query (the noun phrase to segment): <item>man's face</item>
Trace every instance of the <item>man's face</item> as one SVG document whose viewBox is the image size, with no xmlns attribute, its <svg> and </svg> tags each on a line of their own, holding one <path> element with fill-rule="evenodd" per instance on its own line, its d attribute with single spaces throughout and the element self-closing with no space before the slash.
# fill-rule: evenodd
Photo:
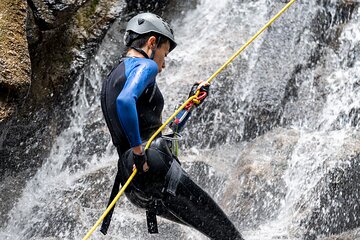
<svg viewBox="0 0 360 240">
<path fill-rule="evenodd" d="M 158 73 L 160 73 L 165 66 L 165 59 L 167 56 L 169 52 L 170 46 L 170 42 L 168 41 L 164 42 L 166 43 L 161 44 L 161 46 L 160 47 L 156 49 L 156 52 L 154 57 L 154 61 L 157 63 L 158 67 Z"/>
</svg>

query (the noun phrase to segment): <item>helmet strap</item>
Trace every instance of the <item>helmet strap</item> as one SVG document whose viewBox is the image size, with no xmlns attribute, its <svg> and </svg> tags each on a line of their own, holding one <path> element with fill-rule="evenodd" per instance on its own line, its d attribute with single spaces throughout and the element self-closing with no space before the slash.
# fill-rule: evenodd
<svg viewBox="0 0 360 240">
<path fill-rule="evenodd" d="M 149 57 L 147 53 L 140 48 L 132 47 L 131 48 L 135 50 L 141 54 L 146 58 L 148 59 Z"/>
<path fill-rule="evenodd" d="M 141 48 L 131 47 L 131 48 L 135 50 L 141 54 L 146 58 L 148 59 L 152 59 L 153 61 L 156 51 L 156 50 L 160 42 L 161 36 L 159 36 L 156 42 L 156 47 L 155 45 L 154 51 L 153 49 L 150 58 L 147 53 L 143 50 Z"/>
<path fill-rule="evenodd" d="M 156 48 L 157 49 L 160 42 L 161 36 L 159 36 L 156 42 L 156 45 L 154 51 L 153 49 L 150 57 L 150 59 L 152 59 L 153 61 L 156 52 Z"/>
</svg>

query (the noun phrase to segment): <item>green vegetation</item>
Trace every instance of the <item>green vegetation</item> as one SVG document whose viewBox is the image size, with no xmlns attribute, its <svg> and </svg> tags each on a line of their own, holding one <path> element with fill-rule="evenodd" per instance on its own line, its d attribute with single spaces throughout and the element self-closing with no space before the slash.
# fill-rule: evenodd
<svg viewBox="0 0 360 240">
<path fill-rule="evenodd" d="M 91 27 L 94 23 L 94 19 L 93 17 L 96 12 L 96 9 L 98 5 L 100 2 L 100 0 L 92 0 L 88 2 L 87 2 L 77 13 L 75 17 L 77 21 L 77 24 L 79 28 L 82 28 L 88 32 Z"/>
</svg>

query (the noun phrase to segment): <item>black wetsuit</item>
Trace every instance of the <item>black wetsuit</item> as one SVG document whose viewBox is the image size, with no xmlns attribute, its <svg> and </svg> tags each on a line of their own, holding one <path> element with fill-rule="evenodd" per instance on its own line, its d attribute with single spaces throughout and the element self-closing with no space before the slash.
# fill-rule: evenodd
<svg viewBox="0 0 360 240">
<path fill-rule="evenodd" d="M 212 239 L 242 239 L 240 234 L 224 213 L 208 194 L 192 181 L 186 172 L 181 168 L 178 159 L 171 153 L 171 142 L 160 138 L 155 139 L 147 151 L 148 163 L 150 168 L 148 172 L 136 175 L 134 179 L 125 192 L 129 200 L 137 206 L 147 210 L 149 232 L 158 232 L 153 222 L 156 215 L 194 228 Z M 119 190 L 119 182 L 123 185 L 131 174 L 133 165 L 132 147 L 145 143 L 161 125 L 161 115 L 164 103 L 162 94 L 156 85 L 157 64 L 152 60 L 143 58 L 124 58 L 111 72 L 103 84 L 101 99 L 101 103 L 106 122 L 111 134 L 113 142 L 117 149 L 119 154 L 118 171 L 109 202 L 115 197 Z M 106 234 L 111 218 L 112 210 L 103 223 L 101 231 Z"/>
</svg>

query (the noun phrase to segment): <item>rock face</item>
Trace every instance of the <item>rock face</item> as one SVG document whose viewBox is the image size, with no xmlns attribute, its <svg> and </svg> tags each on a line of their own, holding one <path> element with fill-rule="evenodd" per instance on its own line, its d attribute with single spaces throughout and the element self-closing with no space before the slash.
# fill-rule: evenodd
<svg viewBox="0 0 360 240">
<path fill-rule="evenodd" d="M 28 168 L 21 159 L 27 158 L 34 167 L 41 165 L 42 160 L 57 133 L 69 124 L 67 110 L 72 103 L 69 91 L 76 80 L 76 76 L 93 54 L 108 28 L 117 17 L 123 15 L 124 22 L 138 12 L 145 11 L 151 11 L 161 15 L 167 6 L 173 7 L 175 14 L 183 11 L 188 4 L 195 6 L 196 1 L 187 1 L 181 4 L 171 1 L 160 1 L 149 0 L 140 2 L 136 1 L 113 0 L 101 1 L 97 0 L 81 1 L 66 0 L 56 1 L 28 0 L 27 2 L 19 1 L 15 4 L 10 5 L 10 0 L 0 2 L 3 11 L 7 14 L 1 14 L 0 27 L 5 30 L 0 39 L 1 51 L 5 51 L 0 58 L 0 69 L 1 73 L 0 86 L 1 95 L 0 100 L 0 149 L 4 165 L 0 167 L 0 173 L 4 173 L 4 168 L 20 171 Z M 41 147 L 40 152 L 32 147 L 38 140 Z M 31 60 L 31 76 L 30 73 L 30 58 Z M 19 143 L 23 146 L 19 150 Z M 43 133 L 47 133 L 45 139 Z"/>
<path fill-rule="evenodd" d="M 360 159 L 359 155 L 360 151 L 359 133 L 355 133 L 345 138 L 337 154 L 328 159 L 325 165 L 324 174 L 308 195 L 304 194 L 302 198 L 297 202 L 296 206 L 299 210 L 294 219 L 298 223 L 294 227 L 294 232 L 299 233 L 303 239 L 318 239 L 319 236 L 326 236 L 338 234 L 353 230 L 360 227 L 360 220 L 359 216 L 360 208 L 359 202 L 360 192 L 360 179 L 359 175 L 360 167 L 359 163 Z"/>
<path fill-rule="evenodd" d="M 2 216 L 11 208 L 14 201 L 25 182 L 33 175 L 46 158 L 53 143 L 60 131 L 68 126 L 70 117 L 69 109 L 73 102 L 70 90 L 77 79 L 79 73 L 93 55 L 107 30 L 118 16 L 124 22 L 139 11 L 151 11 L 161 15 L 167 6 L 173 6 L 175 12 L 181 12 L 186 7 L 184 3 L 180 5 L 174 1 L 156 1 L 152 0 L 140 1 L 110 0 L 103 1 L 95 0 L 62 0 L 58 1 L 46 0 L 19 0 L 15 1 L 7 0 L 1 0 L 0 5 L 0 105 L 0 192 L 7 192 L 6 198 L 3 198 L 0 204 L 0 212 Z M 11 181 L 11 186 L 5 183 Z"/>
<path fill-rule="evenodd" d="M 44 99 L 48 99 L 52 95 L 57 96 L 67 91 L 74 81 L 74 77 L 77 71 L 83 67 L 87 59 L 94 51 L 110 24 L 120 13 L 124 9 L 125 5 L 122 1 L 115 0 L 103 1 L 94 0 L 88 1 L 47 1 L 29 0 L 29 27 L 28 36 L 33 73 L 32 80 L 31 96 L 34 100 L 36 105 L 41 105 Z"/>
<path fill-rule="evenodd" d="M 30 86 L 30 59 L 28 51 L 28 44 L 26 38 L 26 27 L 27 5 L 25 1 L 21 0 L 11 1 L 13 0 L 4 0 L 0 2 L 0 83 L 0 123 L 7 118 L 15 111 L 15 102 L 26 95 Z"/>
<path fill-rule="evenodd" d="M 360 227 L 360 220 L 359 216 L 360 208 L 359 202 L 360 194 L 360 177 L 358 173 L 360 170 L 360 156 L 358 155 L 345 164 L 344 168 L 337 168 L 333 170 L 324 178 L 316 189 L 317 192 L 323 193 L 318 198 L 318 205 L 312 209 L 311 213 L 303 222 L 307 229 L 306 234 L 306 239 L 316 239 L 317 236 L 333 234 L 337 234 Z"/>
<path fill-rule="evenodd" d="M 76 79 L 76 75 L 93 53 L 110 25 L 125 8 L 125 2 L 116 0 L 102 1 L 50 1 L 30 0 L 26 2 L 19 1 L 15 4 L 10 1 L 1 1 L 1 9 L 7 13 L 1 14 L 1 28 L 4 32 L 0 39 L 1 52 L 0 69 L 1 73 L 0 86 L 1 93 L 0 104 L 0 137 L 2 164 L 0 168 L 1 176 L 7 170 L 12 170 L 16 172 L 41 165 L 42 160 L 58 131 L 68 123 L 64 117 L 67 108 L 69 104 L 68 91 Z M 41 148 L 29 147 L 39 141 Z M 30 58 L 31 60 L 31 76 L 30 73 Z"/>
<path fill-rule="evenodd" d="M 242 151 L 234 168 L 235 169 L 227 183 L 227 189 L 224 194 L 223 202 L 228 204 L 229 211 L 232 213 L 231 216 L 243 228 L 247 227 L 255 228 L 264 221 L 273 218 L 278 215 L 279 210 L 282 201 L 285 197 L 287 190 L 285 182 L 283 178 L 284 172 L 287 168 L 289 159 L 298 140 L 300 134 L 295 130 L 288 130 L 279 128 L 264 135 L 247 145 L 244 151 Z M 243 209 L 240 213 L 235 210 L 239 208 Z"/>
<path fill-rule="evenodd" d="M 0 29 L 2 34 L 0 38 L 0 89 L 1 93 L 0 102 L 0 190 L 8 193 L 1 203 L 0 210 L 2 214 L 10 209 L 19 192 L 27 179 L 31 177 L 46 157 L 57 133 L 67 125 L 66 110 L 71 104 L 68 91 L 76 80 L 75 76 L 95 50 L 109 26 L 125 8 L 125 2 L 116 0 L 102 1 L 93 0 L 89 1 L 52 1 L 30 0 L 26 2 L 22 0 L 16 1 L 5 0 L 0 2 Z M 11 189 L 5 183 L 9 181 L 13 182 Z"/>
<path fill-rule="evenodd" d="M 234 70 L 229 68 L 219 75 L 212 85 L 212 89 L 216 89 L 212 94 L 213 102 L 208 101 L 204 103 L 204 110 L 197 113 L 196 118 L 202 119 L 190 126 L 200 130 L 189 140 L 188 146 L 201 143 L 201 146 L 214 146 L 231 141 L 239 142 L 253 139 L 276 127 L 286 127 L 301 119 L 306 114 L 316 108 L 320 112 L 326 97 L 325 86 L 320 83 L 327 77 L 326 60 L 326 51 L 339 52 L 341 34 L 344 29 L 344 25 L 354 18 L 353 14 L 359 6 L 358 1 L 319 1 L 314 6 L 314 11 L 309 13 L 308 23 L 304 24 L 305 19 L 298 19 L 290 18 L 282 22 L 288 15 L 284 14 L 276 24 L 278 31 L 270 29 L 265 32 L 267 40 L 259 47 L 263 57 L 256 60 L 255 65 L 250 68 L 249 61 L 240 59 Z M 318 79 L 315 86 L 320 95 L 315 104 L 308 109 L 296 113 L 294 105 L 303 105 L 304 99 L 301 98 L 304 91 L 302 84 L 311 77 L 310 72 L 315 72 Z M 359 56 L 359 47 L 344 53 L 345 64 L 351 67 Z M 295 50 L 303 45 L 302 41 L 307 32 L 309 36 L 308 41 L 312 44 L 310 48 L 300 51 Z M 234 111 L 242 118 L 243 124 L 234 123 L 233 118 L 239 116 L 232 116 Z M 213 136 L 203 141 L 199 141 L 205 133 L 200 131 L 212 132 Z M 257 93 L 248 97 L 246 89 L 250 88 L 251 82 L 255 83 L 251 90 Z M 232 97 L 235 88 L 243 95 L 241 99 Z M 289 24 L 303 31 L 288 31 Z M 267 59 L 275 54 L 282 54 L 269 63 Z M 270 69 L 257 74 L 253 69 Z M 357 109 L 353 109 L 352 115 L 357 115 Z M 220 132 L 218 126 L 214 127 L 214 123 L 219 123 Z M 299 61 L 288 61 L 284 59 L 294 59 Z M 220 115 L 216 109 L 221 109 Z M 279 44 L 280 39 L 285 42 Z M 290 68 L 292 72 L 284 70 Z M 275 89 L 274 85 L 281 85 Z M 190 128 L 189 132 L 196 132 Z M 282 79 L 277 79 L 280 74 Z M 223 96 L 231 96 L 227 98 Z"/>
<path fill-rule="evenodd" d="M 358 1 L 303 1 L 286 18 L 268 31 L 266 38 L 256 49 L 263 56 L 254 62 L 243 59 L 232 69 L 227 69 L 221 79 L 212 85 L 214 99 L 232 96 L 224 101 L 205 102 L 206 108 L 196 116 L 198 120 L 190 126 L 189 132 L 197 134 L 189 145 L 201 145 L 210 146 L 209 162 L 197 160 L 207 155 L 195 156 L 194 162 L 185 166 L 200 185 L 209 191 L 229 214 L 232 220 L 241 228 L 256 228 L 278 217 L 287 216 L 287 208 L 293 214 L 288 222 L 291 236 L 300 239 L 318 239 L 333 234 L 339 234 L 340 239 L 356 239 L 360 225 L 359 210 L 359 145 L 359 105 L 351 104 L 351 110 L 335 115 L 336 119 L 325 128 L 330 117 L 321 118 L 320 114 L 328 110 L 323 106 L 328 102 L 336 102 L 331 93 L 333 85 L 341 86 L 342 81 L 332 85 L 337 79 L 328 75 L 332 70 L 356 66 L 360 51 L 359 43 L 348 49 L 341 35 L 347 24 L 359 10 Z M 89 79 L 77 75 L 87 64 L 112 21 L 119 16 L 123 23 L 137 12 L 149 10 L 161 14 L 167 7 L 172 9 L 163 13 L 170 19 L 181 17 L 184 11 L 196 5 L 196 1 L 147 0 L 143 1 L 97 0 L 36 0 L 20 1 L 0 0 L 0 120 L 0 192 L 5 193 L 0 202 L 1 227 L 7 221 L 6 216 L 23 189 L 24 183 L 31 183 L 22 202 L 27 203 L 29 194 L 38 196 L 38 204 L 33 202 L 33 209 L 17 215 L 18 230 L 26 229 L 24 237 L 50 237 L 68 232 L 70 238 L 77 238 L 76 234 L 83 233 L 86 227 L 82 220 L 91 215 L 91 222 L 96 220 L 93 213 L 86 213 L 89 208 L 98 208 L 98 199 L 104 199 L 112 180 L 114 168 L 107 168 L 91 174 L 80 172 L 92 157 L 99 159 L 106 149 L 103 139 L 107 137 L 99 108 L 95 114 L 74 120 L 87 121 L 83 136 L 74 130 L 58 144 L 52 144 L 62 130 L 68 126 L 72 112 L 68 110 L 74 100 L 69 90 L 77 80 L 85 85 Z M 59 155 L 63 154 L 69 156 L 63 163 L 63 169 L 72 168 L 69 175 L 61 175 L 58 180 L 46 185 L 48 179 L 58 176 L 51 166 L 44 169 L 40 168 L 50 149 L 60 148 Z M 81 176 L 73 185 L 70 181 L 60 192 L 57 186 L 78 171 Z M 221 153 L 211 152 L 214 147 L 221 147 L 228 143 L 235 146 L 234 154 L 226 149 Z M 255 85 L 235 85 L 244 73 Z M 341 98 L 357 91 L 360 82 L 355 79 L 350 92 L 341 94 Z M 65 201 L 83 193 L 78 206 Z M 245 94 L 245 91 L 236 91 L 250 86 L 248 98 L 238 98 L 235 93 Z M 30 179 L 39 168 L 47 178 Z M 140 225 L 138 220 L 129 219 L 125 226 Z M 181 238 L 183 233 L 180 229 L 168 237 Z M 295 62 L 289 71 L 284 71 L 290 59 Z M 213 164 L 223 171 L 220 175 L 214 174 Z M 116 233 L 123 227 L 121 221 L 117 221 Z M 146 229 L 141 229 L 137 234 L 147 236 Z M 226 78 L 234 80 L 227 84 L 220 85 Z M 255 74 L 255 69 L 272 69 Z M 94 182 L 102 176 L 106 176 L 97 183 L 91 191 Z M 288 31 L 288 24 L 298 31 Z M 133 230 L 125 233 L 130 239 Z M 61 147 L 69 142 L 69 149 Z M 281 1 L 270 4 L 283 5 Z M 115 29 L 123 30 L 123 24 Z M 342 103 L 354 103 L 345 99 Z M 234 1 L 239 5 L 245 1 Z M 20 204 L 19 211 L 26 204 Z M 64 220 L 58 223 L 57 218 Z M 88 68 L 98 68 L 92 65 Z"/>
</svg>

